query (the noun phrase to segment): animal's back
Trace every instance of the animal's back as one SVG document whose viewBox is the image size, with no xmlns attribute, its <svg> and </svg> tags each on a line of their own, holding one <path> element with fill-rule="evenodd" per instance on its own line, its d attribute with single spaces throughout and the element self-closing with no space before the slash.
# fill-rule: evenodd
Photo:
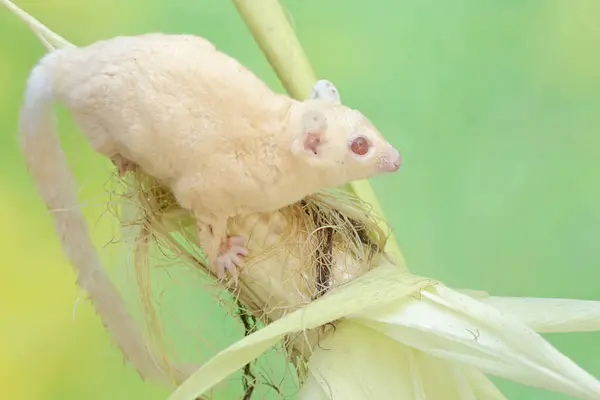
<svg viewBox="0 0 600 400">
<path fill-rule="evenodd" d="M 232 151 L 230 142 L 248 137 L 250 128 L 261 130 L 260 124 L 284 104 L 286 97 L 274 93 L 257 77 L 233 58 L 219 51 L 208 40 L 192 35 L 145 34 L 140 36 L 118 37 L 97 42 L 85 47 L 69 50 L 57 55 L 60 59 L 55 84 L 56 91 L 72 112 L 74 118 L 90 138 L 94 147 L 108 156 L 117 153 L 133 161 L 158 179 L 171 180 L 192 171 L 197 171 L 212 158 Z"/>
</svg>

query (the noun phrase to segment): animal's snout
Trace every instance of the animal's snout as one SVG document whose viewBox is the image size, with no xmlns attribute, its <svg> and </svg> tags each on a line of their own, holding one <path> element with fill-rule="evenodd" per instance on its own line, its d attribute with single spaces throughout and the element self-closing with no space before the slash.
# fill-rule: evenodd
<svg viewBox="0 0 600 400">
<path fill-rule="evenodd" d="M 398 150 L 391 146 L 381 155 L 381 167 L 383 171 L 388 172 L 396 172 L 399 168 L 402 162 L 402 157 Z"/>
</svg>

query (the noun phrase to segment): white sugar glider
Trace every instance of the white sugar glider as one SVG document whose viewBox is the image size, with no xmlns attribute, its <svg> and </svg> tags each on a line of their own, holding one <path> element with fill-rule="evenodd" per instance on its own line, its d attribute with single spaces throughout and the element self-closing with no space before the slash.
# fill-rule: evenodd
<svg viewBox="0 0 600 400">
<path fill-rule="evenodd" d="M 98 257 L 90 241 L 87 224 L 77 205 L 75 182 L 60 145 L 55 126 L 54 103 L 59 102 L 65 105 L 94 150 L 112 159 L 121 174 L 134 168 L 140 168 L 170 188 L 179 204 L 196 218 L 200 244 L 221 279 L 228 270 L 235 278 L 247 252 L 243 238 L 227 235 L 227 219 L 237 215 L 272 211 L 294 203 L 312 193 L 385 172 L 397 171 L 401 162 L 400 154 L 361 113 L 341 104 L 337 90 L 330 82 L 323 80 L 316 83 L 309 98 L 301 102 L 274 92 L 253 73 L 205 39 L 194 35 L 149 33 L 136 36 L 122 36 L 96 42 L 86 46 L 56 50 L 43 57 L 30 73 L 20 116 L 20 141 L 29 169 L 48 208 L 53 211 L 65 251 L 75 264 Z"/>
</svg>

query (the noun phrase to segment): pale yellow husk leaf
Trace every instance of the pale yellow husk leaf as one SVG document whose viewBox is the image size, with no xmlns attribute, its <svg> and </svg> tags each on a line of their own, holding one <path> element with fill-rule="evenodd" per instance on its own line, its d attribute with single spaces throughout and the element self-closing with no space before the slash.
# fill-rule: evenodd
<svg viewBox="0 0 600 400">
<path fill-rule="evenodd" d="M 600 301 L 548 298 L 529 298 L 486 296 L 479 300 L 522 322 L 537 332 L 575 332 L 600 331 Z"/>
<path fill-rule="evenodd" d="M 438 358 L 400 343 L 351 319 L 345 319 L 336 328 L 336 333 L 322 342 L 320 347 L 316 349 L 309 362 L 309 377 L 302 388 L 299 396 L 300 400 L 319 399 L 346 399 L 350 400 L 389 399 L 437 399 L 452 400 L 475 399 L 504 399 L 504 397 L 482 373 L 455 362 Z"/>
<path fill-rule="evenodd" d="M 207 362 L 175 391 L 169 399 L 174 400 L 194 399 L 261 354 L 288 334 L 315 328 L 354 312 L 358 312 L 365 307 L 372 304 L 400 301 L 428 286 L 435 284 L 435 281 L 400 272 L 394 264 L 384 264 L 371 272 L 337 287 L 321 298 L 296 311 L 285 316 L 253 334 L 237 342 Z"/>
<path fill-rule="evenodd" d="M 333 333 L 319 343 L 308 362 L 309 374 L 301 393 L 303 399 L 380 399 L 384 398 L 437 399 L 443 393 L 443 399 L 504 399 L 502 395 L 482 373 L 488 373 L 528 385 L 549 389 L 586 399 L 600 399 L 600 382 L 563 355 L 538 334 L 510 314 L 510 309 L 504 313 L 492 306 L 429 280 L 405 273 L 387 264 L 333 290 L 323 298 L 275 322 L 218 354 L 195 373 L 173 394 L 170 400 L 187 400 L 203 393 L 273 345 L 286 333 L 297 332 L 343 317 Z M 600 313 L 599 302 L 586 305 Z M 513 303 L 518 308 L 528 307 L 525 301 Z"/>
<path fill-rule="evenodd" d="M 552 390 L 588 399 L 600 399 L 600 382 L 575 364 L 522 322 L 511 316 L 510 312 L 503 313 L 491 306 L 464 295 L 442 285 L 438 285 L 421 291 L 421 300 L 401 304 L 377 305 L 349 316 L 364 325 L 402 343 L 440 358 L 451 360 L 476 368 L 482 371 L 528 385 Z M 518 304 L 522 309 L 526 304 Z"/>
</svg>

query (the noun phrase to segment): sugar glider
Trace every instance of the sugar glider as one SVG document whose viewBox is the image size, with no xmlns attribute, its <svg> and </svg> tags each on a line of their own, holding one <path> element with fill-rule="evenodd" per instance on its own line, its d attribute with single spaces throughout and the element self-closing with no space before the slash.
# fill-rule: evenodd
<svg viewBox="0 0 600 400">
<path fill-rule="evenodd" d="M 75 182 L 61 148 L 55 126 L 54 103 L 59 102 L 65 105 L 94 150 L 112 159 L 121 173 L 139 167 L 170 188 L 179 204 L 196 218 L 200 244 L 221 278 L 227 271 L 236 276 L 245 254 L 244 238 L 227 236 L 227 221 L 231 216 L 275 210 L 298 201 L 314 192 L 385 172 L 398 171 L 402 157 L 363 114 L 341 104 L 337 90 L 328 80 L 317 81 L 310 97 L 302 102 L 274 92 L 253 73 L 205 39 L 194 35 L 149 33 L 136 36 L 122 36 L 96 42 L 86 46 L 56 50 L 44 56 L 33 69 L 28 79 L 20 116 L 20 141 L 29 169 L 47 206 L 54 214 L 56 228 L 61 237 L 65 251 L 75 264 L 96 261 L 98 255 L 90 240 L 87 224 L 77 205 Z"/>
</svg>

